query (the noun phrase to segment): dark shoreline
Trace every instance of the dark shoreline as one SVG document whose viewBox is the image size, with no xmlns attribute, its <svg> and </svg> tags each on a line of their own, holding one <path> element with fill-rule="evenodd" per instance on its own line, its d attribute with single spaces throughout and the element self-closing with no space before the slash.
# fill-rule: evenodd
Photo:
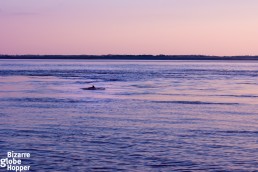
<svg viewBox="0 0 258 172">
<path fill-rule="evenodd" d="M 258 60 L 258 56 L 214 56 L 194 55 L 145 55 L 0 55 L 0 59 L 61 59 L 74 60 L 72 59 L 79 60 Z"/>
</svg>

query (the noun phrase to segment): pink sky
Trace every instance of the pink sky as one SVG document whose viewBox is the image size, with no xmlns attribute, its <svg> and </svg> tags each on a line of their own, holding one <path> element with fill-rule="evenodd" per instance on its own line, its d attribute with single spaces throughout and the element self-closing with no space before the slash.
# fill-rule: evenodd
<svg viewBox="0 0 258 172">
<path fill-rule="evenodd" d="M 258 55 L 258 0 L 36 0 L 0 0 L 0 54 L 113 54 L 179 54 L 183 55 L 188 54 L 219 55 Z"/>
</svg>

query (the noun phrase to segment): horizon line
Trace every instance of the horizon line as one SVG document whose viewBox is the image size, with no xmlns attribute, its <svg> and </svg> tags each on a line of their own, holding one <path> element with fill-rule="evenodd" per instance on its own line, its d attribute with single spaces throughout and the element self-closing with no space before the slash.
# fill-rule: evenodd
<svg viewBox="0 0 258 172">
<path fill-rule="evenodd" d="M 99 54 L 101 55 L 93 54 L 0 54 L 0 56 L 12 56 L 10 57 L 19 56 L 90 56 L 110 56 L 145 56 L 160 57 L 165 56 L 169 57 L 169 56 L 173 57 L 178 56 L 184 57 L 182 56 L 190 56 L 197 57 L 195 56 L 204 57 L 258 57 L 258 55 L 213 55 L 195 54 L 161 54 L 127 54 Z"/>
</svg>

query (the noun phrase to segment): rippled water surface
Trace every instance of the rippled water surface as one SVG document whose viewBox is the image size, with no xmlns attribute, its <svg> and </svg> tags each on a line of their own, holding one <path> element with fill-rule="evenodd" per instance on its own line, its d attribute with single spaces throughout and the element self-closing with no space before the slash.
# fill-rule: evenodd
<svg viewBox="0 0 258 172">
<path fill-rule="evenodd" d="M 0 157 L 5 157 L 7 151 L 27 152 L 31 153 L 31 158 L 23 163 L 31 165 L 32 171 L 172 171 L 258 171 L 258 63 L 251 62 L 171 61 L 105 61 L 39 60 L 0 60 Z M 81 90 L 93 84 L 97 87 L 105 87 L 105 90 Z"/>
</svg>

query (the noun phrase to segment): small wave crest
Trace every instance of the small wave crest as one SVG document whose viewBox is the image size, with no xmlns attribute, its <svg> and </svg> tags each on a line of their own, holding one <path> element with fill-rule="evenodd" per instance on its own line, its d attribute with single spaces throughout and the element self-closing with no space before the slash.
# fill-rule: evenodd
<svg viewBox="0 0 258 172">
<path fill-rule="evenodd" d="M 224 103 L 214 102 L 210 102 L 194 101 L 151 101 L 154 103 L 159 103 L 174 104 L 189 104 L 204 105 L 238 105 L 238 103 Z"/>
<path fill-rule="evenodd" d="M 258 95 L 215 95 L 213 96 L 226 97 L 232 97 L 245 98 L 257 98 L 258 96 Z"/>
<path fill-rule="evenodd" d="M 7 101 L 24 102 L 37 102 L 54 103 L 79 103 L 84 102 L 82 103 L 91 102 L 95 102 L 92 100 L 81 100 L 71 99 L 59 98 L 61 99 L 55 98 L 46 97 L 42 98 L 31 98 L 28 97 L 24 98 L 4 98 L 0 99 L 0 101 Z"/>
</svg>

